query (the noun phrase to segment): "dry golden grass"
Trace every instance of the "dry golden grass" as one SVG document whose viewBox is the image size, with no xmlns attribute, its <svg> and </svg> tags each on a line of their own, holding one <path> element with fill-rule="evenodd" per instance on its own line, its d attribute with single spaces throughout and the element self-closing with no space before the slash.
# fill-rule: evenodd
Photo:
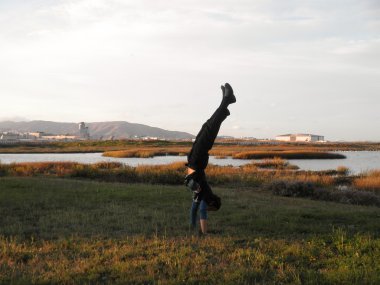
<svg viewBox="0 0 380 285">
<path fill-rule="evenodd" d="M 23 163 L 16 163 L 8 165 L 1 165 L 2 169 L 8 169 L 10 176 L 29 176 L 44 175 L 51 176 L 49 175 L 60 176 L 64 176 L 70 174 L 74 170 L 81 167 L 81 164 L 74 162 L 27 162 Z"/>
<path fill-rule="evenodd" d="M 337 169 L 337 173 L 340 175 L 348 175 L 350 171 L 350 169 L 348 167 L 344 166 L 338 166 Z"/>
<path fill-rule="evenodd" d="M 280 148 L 282 147 L 272 148 L 264 148 L 262 147 L 258 148 L 253 146 L 225 145 L 217 145 L 210 151 L 210 155 L 219 158 L 231 157 L 235 159 L 271 159 L 275 158 L 292 159 L 341 159 L 346 157 L 340 154 L 325 152 L 315 149 L 308 149 L 306 150 L 302 148 L 294 149 Z M 115 151 L 107 151 L 103 153 L 103 156 L 110 157 L 142 157 L 140 158 L 149 157 L 171 155 L 178 156 L 185 155 L 190 151 L 190 147 L 182 147 L 172 146 L 164 147 L 150 146 L 142 148 L 138 146 L 136 147 L 133 146 L 127 149 Z"/>
<path fill-rule="evenodd" d="M 282 174 L 277 175 L 277 178 L 289 181 L 308 182 L 310 182 L 320 186 L 329 186 L 334 185 L 334 179 L 332 176 L 324 175 L 320 175 L 309 172 L 291 173 L 290 172 L 286 175 Z"/>
<path fill-rule="evenodd" d="M 112 141 L 92 141 L 70 142 L 60 142 L 36 144 L 0 145 L 0 153 L 59 153 L 82 152 L 99 152 L 114 151 L 137 150 L 148 150 L 163 149 L 167 152 L 179 150 L 181 152 L 186 153 L 190 150 L 192 143 L 189 141 L 147 141 L 125 140 L 114 140 Z M 353 142 L 351 143 L 287 143 L 259 142 L 251 141 L 251 142 L 235 140 L 231 141 L 221 140 L 217 139 L 211 154 L 217 156 L 231 156 L 240 152 L 261 151 L 267 152 L 272 151 L 298 151 L 313 152 L 320 151 L 324 152 L 335 151 L 347 151 L 380 150 L 380 143 Z"/>
<path fill-rule="evenodd" d="M 116 181 L 129 183 L 144 182 L 156 184 L 182 184 L 186 170 L 185 162 L 178 162 L 165 165 L 142 165 L 135 167 L 128 166 L 121 163 L 113 162 L 102 162 L 94 164 L 82 164 L 74 162 L 40 162 L 36 163 L 26 163 L 0 164 L 0 176 L 43 176 L 87 178 L 108 181 Z M 239 167 L 227 166 L 219 166 L 210 164 L 206 170 L 210 183 L 217 185 L 229 184 L 245 186 L 258 186 L 276 180 L 299 182 L 309 182 L 319 186 L 329 186 L 338 185 L 343 177 L 348 184 L 352 179 L 348 176 L 348 169 L 344 167 L 340 167 L 335 171 L 296 171 L 297 167 L 280 158 L 275 158 L 247 164 Z M 380 171 L 373 171 L 353 179 L 352 184 L 355 189 L 375 192 L 380 194 Z M 335 176 L 339 174 L 339 179 Z"/>
<path fill-rule="evenodd" d="M 32 242 L 21 242 L 16 239 L 7 239 L 0 236 L 0 245 L 3 250 L 0 282 L 4 284 L 208 284 L 259 284 L 282 284 L 360 284 L 356 282 L 361 279 L 361 284 L 377 284 L 379 269 L 375 264 L 379 254 L 380 240 L 369 235 L 359 234 L 352 237 L 340 230 L 325 236 L 316 236 L 307 240 L 299 239 L 254 238 L 250 237 L 225 237 L 213 236 L 202 239 L 194 237 L 127 237 L 123 239 L 73 238 Z M 369 248 L 373 249 L 373 253 L 369 253 Z"/>
<path fill-rule="evenodd" d="M 358 189 L 361 190 L 370 191 L 378 193 L 380 193 L 380 170 L 375 170 L 369 172 L 358 178 L 357 178 L 353 181 L 353 185 Z"/>
<path fill-rule="evenodd" d="M 336 153 L 332 153 L 317 151 L 288 150 L 286 151 L 250 151 L 237 153 L 233 155 L 233 158 L 238 159 L 255 159 L 272 158 L 276 157 L 286 159 L 341 159 L 346 157 Z"/>
<path fill-rule="evenodd" d="M 259 168 L 266 169 L 291 169 L 295 170 L 300 168 L 295 165 L 293 165 L 289 164 L 289 162 L 279 157 L 275 157 L 272 159 L 263 159 L 262 161 L 256 162 L 251 163 Z"/>
<path fill-rule="evenodd" d="M 142 165 L 135 167 L 128 166 L 120 163 L 110 162 L 102 162 L 94 164 L 82 164 L 74 162 L 39 162 L 37 163 L 26 163 L 0 164 L 0 176 L 44 176 L 67 177 L 78 177 L 110 181 L 128 182 L 130 183 L 141 182 L 171 184 L 181 184 L 186 171 L 186 167 L 184 162 L 178 162 L 165 165 Z M 279 179 L 289 181 L 311 182 L 321 186 L 328 186 L 334 185 L 334 174 L 308 171 L 295 171 L 297 167 L 280 158 L 268 159 L 261 162 L 253 162 L 239 167 L 210 165 L 207 167 L 206 172 L 209 177 L 210 182 L 215 185 L 219 185 L 227 183 L 231 183 L 236 185 L 257 186 L 267 182 Z"/>
<path fill-rule="evenodd" d="M 113 151 L 107 151 L 103 153 L 103 156 L 110 157 L 115 157 L 124 158 L 131 157 L 148 158 L 156 156 L 164 156 L 168 155 L 179 156 L 184 155 L 190 150 L 187 148 L 170 148 L 168 149 L 152 147 L 150 148 L 133 148 L 125 150 Z"/>
</svg>

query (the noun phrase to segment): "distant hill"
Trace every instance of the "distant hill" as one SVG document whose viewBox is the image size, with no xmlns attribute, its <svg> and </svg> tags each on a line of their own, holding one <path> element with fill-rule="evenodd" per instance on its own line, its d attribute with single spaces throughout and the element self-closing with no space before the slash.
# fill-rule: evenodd
<svg viewBox="0 0 380 285">
<path fill-rule="evenodd" d="M 168 139 L 187 139 L 194 138 L 194 136 L 186 132 L 172 131 L 146 125 L 126 122 L 127 121 L 112 121 L 108 122 L 99 122 L 85 123 L 89 128 L 91 138 L 100 139 L 98 138 L 108 139 L 112 138 L 117 139 L 131 138 L 135 136 L 141 137 L 143 136 L 156 137 Z M 20 122 L 6 121 L 0 122 L 0 132 L 8 131 L 29 132 L 35 132 L 39 131 L 52 134 L 71 134 L 75 135 L 79 134 L 78 127 L 78 123 L 70 123 L 46 121 L 34 120 L 36 121 Z"/>
</svg>

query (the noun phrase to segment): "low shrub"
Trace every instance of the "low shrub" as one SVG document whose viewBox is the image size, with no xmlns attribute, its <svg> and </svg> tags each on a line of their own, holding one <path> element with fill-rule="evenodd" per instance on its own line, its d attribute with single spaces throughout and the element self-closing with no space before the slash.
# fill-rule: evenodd
<svg viewBox="0 0 380 285">
<path fill-rule="evenodd" d="M 312 183 L 308 182 L 304 182 L 296 181 L 292 182 L 279 180 L 266 185 L 266 189 L 270 190 L 275 195 L 290 197 L 307 197 L 312 196 L 315 189 L 315 187 Z"/>
<path fill-rule="evenodd" d="M 9 168 L 8 165 L 2 164 L 0 162 L 0 177 L 2 176 L 6 176 L 10 173 L 7 172 L 9 172 Z"/>
<path fill-rule="evenodd" d="M 275 195 L 283 196 L 288 197 L 309 197 L 316 200 L 331 201 L 340 203 L 357 205 L 376 206 L 380 207 L 380 196 L 377 195 L 371 192 L 361 191 L 354 190 L 347 187 L 341 189 L 343 190 L 339 190 L 331 188 L 316 188 L 313 183 L 308 183 L 297 181 L 291 182 L 282 180 L 279 180 L 266 184 L 265 188 L 271 191 Z"/>
<path fill-rule="evenodd" d="M 300 168 L 298 166 L 289 164 L 289 162 L 279 157 L 276 157 L 272 159 L 263 159 L 262 161 L 250 163 L 253 165 L 257 166 L 258 168 L 265 169 L 290 169 L 295 170 Z"/>
<path fill-rule="evenodd" d="M 140 182 L 135 167 L 125 166 L 124 168 L 120 169 L 113 170 L 112 175 L 109 174 L 109 172 L 105 172 L 104 175 L 103 180 L 119 182 L 126 183 L 133 183 Z"/>
<path fill-rule="evenodd" d="M 118 169 L 123 167 L 124 165 L 123 163 L 117 162 L 110 162 L 104 161 L 106 162 L 100 162 L 93 164 L 94 169 L 95 168 L 102 169 Z"/>
<path fill-rule="evenodd" d="M 380 197 L 379 197 L 373 193 L 364 191 L 348 190 L 344 191 L 332 191 L 332 195 L 333 201 L 337 201 L 341 203 L 353 204 L 358 205 L 367 205 L 380 206 Z"/>
<path fill-rule="evenodd" d="M 344 166 L 338 166 L 337 169 L 337 174 L 340 175 L 348 175 L 350 172 L 349 168 L 348 168 Z"/>
<path fill-rule="evenodd" d="M 94 179 L 95 177 L 99 177 L 99 174 L 97 170 L 90 167 L 89 165 L 85 164 L 80 164 L 75 166 L 74 166 L 68 176 L 78 178 L 89 178 Z"/>
</svg>

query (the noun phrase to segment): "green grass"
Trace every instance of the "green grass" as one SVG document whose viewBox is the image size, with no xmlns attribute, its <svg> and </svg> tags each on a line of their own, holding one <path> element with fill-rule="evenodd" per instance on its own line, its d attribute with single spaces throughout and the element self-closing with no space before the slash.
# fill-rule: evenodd
<svg viewBox="0 0 380 285">
<path fill-rule="evenodd" d="M 294 198 L 279 197 L 258 188 L 214 188 L 215 192 L 222 197 L 222 208 L 217 212 L 209 212 L 210 236 L 201 238 L 188 227 L 188 218 L 192 195 L 181 186 L 108 183 L 68 179 L 4 177 L 0 179 L 0 284 L 58 283 L 77 284 L 255 284 L 378 284 L 380 280 L 380 208 L 356 206 Z"/>
</svg>

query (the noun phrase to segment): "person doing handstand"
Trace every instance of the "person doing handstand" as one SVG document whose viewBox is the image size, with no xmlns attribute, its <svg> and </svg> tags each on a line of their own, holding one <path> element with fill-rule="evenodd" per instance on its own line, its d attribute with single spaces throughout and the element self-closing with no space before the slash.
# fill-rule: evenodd
<svg viewBox="0 0 380 285">
<path fill-rule="evenodd" d="M 185 179 L 185 185 L 193 191 L 193 200 L 190 212 L 190 219 L 191 225 L 194 229 L 196 226 L 198 208 L 200 211 L 200 226 L 202 235 L 207 233 L 207 210 L 215 210 L 220 208 L 220 198 L 214 195 L 206 179 L 205 170 L 208 164 L 209 156 L 209 151 L 212 147 L 219 131 L 221 124 L 230 114 L 228 108 L 229 104 L 235 103 L 236 99 L 232 87 L 227 83 L 221 86 L 223 94 L 222 101 L 220 105 L 209 119 L 205 122 L 197 135 L 192 147 L 192 148 L 187 157 L 188 163 L 186 164 L 187 168 L 187 175 Z"/>
</svg>

